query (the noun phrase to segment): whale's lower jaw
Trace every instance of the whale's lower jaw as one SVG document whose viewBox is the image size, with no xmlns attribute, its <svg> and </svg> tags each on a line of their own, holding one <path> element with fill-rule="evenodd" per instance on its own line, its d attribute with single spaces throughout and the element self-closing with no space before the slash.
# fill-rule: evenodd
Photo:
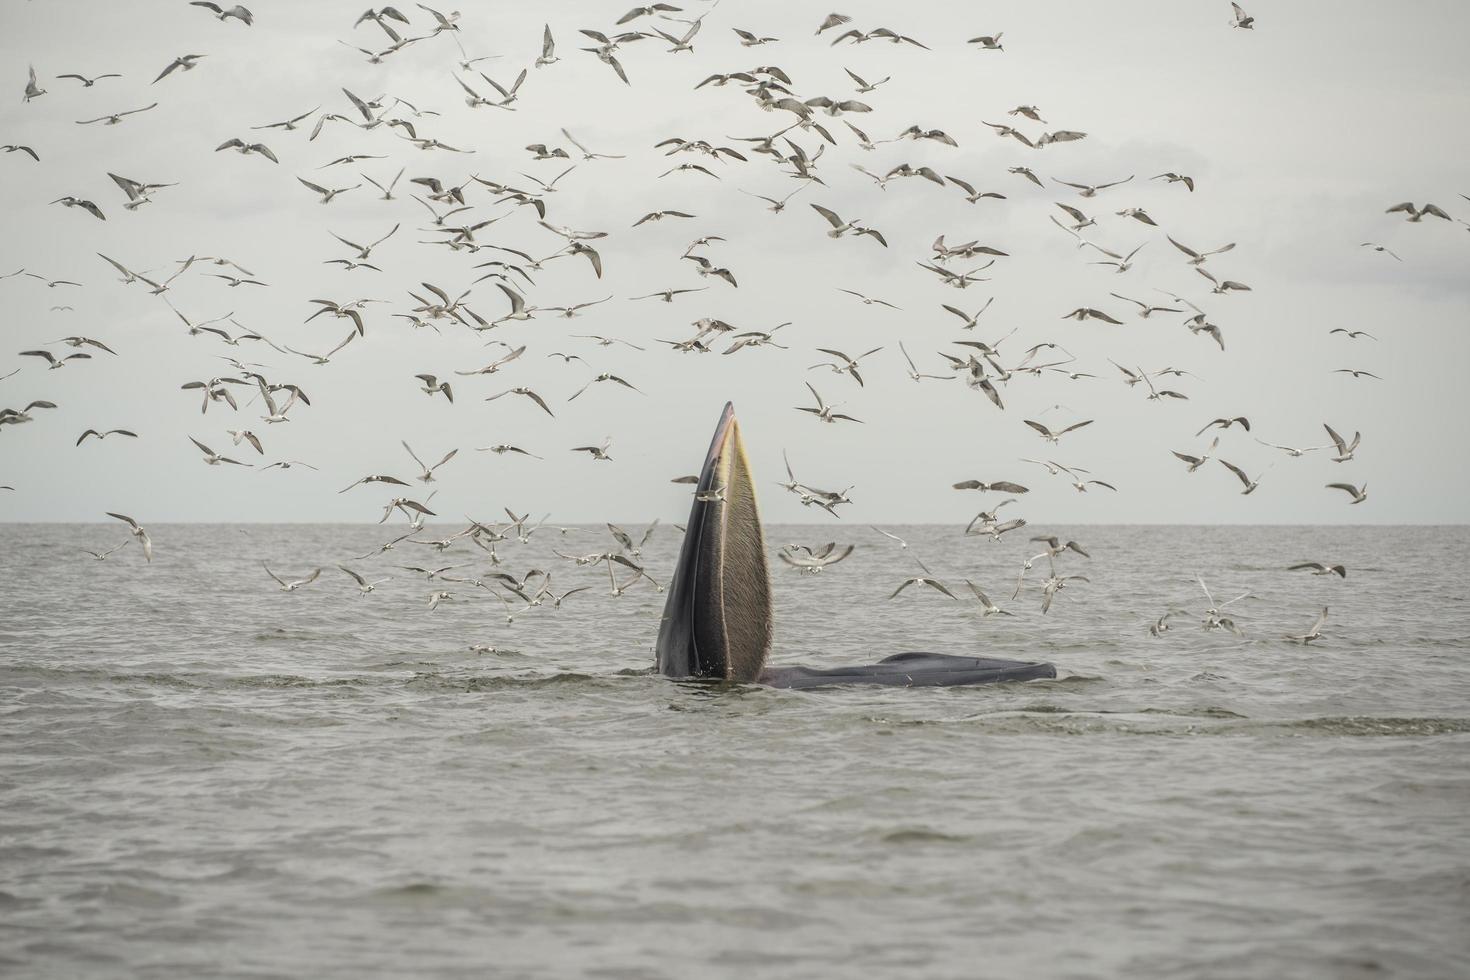
<svg viewBox="0 0 1470 980">
<path fill-rule="evenodd" d="M 755 682 L 765 664 L 772 633 L 770 580 L 752 474 L 731 404 L 725 405 L 698 482 L 682 548 L 669 589 L 656 648 L 658 669 L 667 676 Z"/>
</svg>

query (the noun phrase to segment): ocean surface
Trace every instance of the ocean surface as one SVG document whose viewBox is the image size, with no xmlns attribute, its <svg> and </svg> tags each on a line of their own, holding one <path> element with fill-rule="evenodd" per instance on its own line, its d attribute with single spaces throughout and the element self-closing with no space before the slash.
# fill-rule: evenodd
<svg viewBox="0 0 1470 980">
<path fill-rule="evenodd" d="M 604 569 L 579 569 L 553 556 L 605 550 L 605 531 L 541 532 L 498 546 L 502 572 L 553 569 L 553 589 L 590 586 L 561 604 L 511 610 L 474 584 L 434 582 L 392 566 L 473 563 L 449 576 L 490 572 L 489 556 L 460 542 L 443 552 L 405 542 L 381 557 L 353 562 L 403 527 L 152 525 L 153 564 L 134 543 L 102 562 L 83 554 L 126 540 L 123 525 L 0 525 L 0 976 L 23 977 L 887 977 L 1466 977 L 1470 962 L 1470 532 L 1457 528 L 1085 527 L 1058 529 L 1091 553 L 1057 560 L 1075 575 L 1044 618 L 1035 588 L 1009 599 L 1026 541 L 965 539 L 948 526 L 894 527 L 907 552 L 865 527 L 834 519 L 821 526 L 768 526 L 768 543 L 857 542 L 854 557 L 816 576 L 776 567 L 777 662 L 833 666 L 915 649 L 1051 660 L 1057 680 L 965 689 L 842 689 L 802 692 L 672 682 L 649 672 L 663 598 L 647 581 L 614 598 Z M 912 554 L 957 588 L 969 577 L 1016 616 L 980 619 L 975 604 L 913 586 L 890 602 L 892 588 L 916 570 Z M 1205 630 L 1198 572 L 1221 602 L 1250 589 L 1257 597 L 1228 607 L 1246 636 Z M 679 533 L 664 525 L 642 551 L 650 573 L 667 581 Z M 1324 604 L 1331 611 L 1320 642 L 1304 648 L 1280 637 L 1307 630 Z M 1347 565 L 1346 581 L 1283 569 L 1316 559 Z M 260 562 L 286 577 L 327 570 L 296 593 L 278 592 Z M 362 598 L 335 562 L 390 581 Z M 1172 630 L 1151 639 L 1147 625 L 1173 607 Z M 455 595 L 431 612 L 427 596 L 440 588 Z"/>
</svg>

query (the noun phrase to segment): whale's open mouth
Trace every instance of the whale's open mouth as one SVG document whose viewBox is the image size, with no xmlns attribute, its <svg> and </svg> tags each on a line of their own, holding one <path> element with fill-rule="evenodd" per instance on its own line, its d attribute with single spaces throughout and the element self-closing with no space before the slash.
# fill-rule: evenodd
<svg viewBox="0 0 1470 980">
<path fill-rule="evenodd" d="M 754 681 L 760 676 L 769 650 L 772 630 L 770 581 L 753 480 L 732 404 L 725 404 L 702 469 L 681 550 L 669 591 L 656 648 L 659 671 L 668 676 Z"/>
</svg>

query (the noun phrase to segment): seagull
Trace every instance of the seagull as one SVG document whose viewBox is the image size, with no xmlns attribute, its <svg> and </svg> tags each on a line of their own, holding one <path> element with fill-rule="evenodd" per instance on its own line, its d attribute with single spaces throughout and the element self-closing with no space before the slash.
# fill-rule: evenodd
<svg viewBox="0 0 1470 980">
<path fill-rule="evenodd" d="M 1237 476 L 1245 488 L 1240 492 L 1244 495 L 1248 495 L 1254 492 L 1259 486 L 1259 477 L 1255 480 L 1250 479 L 1245 472 L 1240 468 L 1220 458 L 1219 462 Z"/>
<path fill-rule="evenodd" d="M 1231 251 L 1237 243 L 1232 242 L 1214 249 L 1203 251 L 1198 251 L 1177 241 L 1170 236 L 1166 235 L 1167 240 L 1190 258 L 1188 263 L 1197 267 L 1203 264 L 1209 256 Z"/>
<path fill-rule="evenodd" d="M 1387 254 L 1399 261 L 1402 261 L 1401 257 L 1385 246 L 1377 243 L 1367 242 L 1363 242 L 1359 246 L 1370 248 L 1377 252 Z"/>
<path fill-rule="evenodd" d="M 738 287 L 738 283 L 733 274 L 729 269 L 714 266 L 708 259 L 702 256 L 693 254 L 686 254 L 680 258 L 695 262 L 698 267 L 698 273 L 702 276 L 714 276 L 727 282 L 733 287 Z"/>
<path fill-rule="evenodd" d="M 438 516 L 423 504 L 403 497 L 395 497 L 385 506 L 384 513 L 378 523 L 384 523 L 396 508 L 408 517 L 411 510 L 418 516 L 409 518 L 412 526 L 421 527 L 423 516 Z"/>
<path fill-rule="evenodd" d="M 1038 186 L 1043 186 L 1042 182 L 1036 174 L 1028 168 L 1024 167 L 1010 167 L 1007 172 L 1017 175 L 1022 176 L 1029 180 Z"/>
<path fill-rule="evenodd" d="M 1048 612 L 1056 594 L 1064 588 L 1067 582 L 1072 581 L 1090 582 L 1089 578 L 1079 575 L 1057 576 L 1054 565 L 1050 568 L 1050 576 L 1043 582 L 1042 589 L 1043 593 L 1042 612 L 1043 616 Z"/>
<path fill-rule="evenodd" d="M 119 78 L 123 77 L 121 74 L 111 73 L 90 77 L 74 73 L 69 73 L 56 76 L 57 79 L 74 79 L 82 82 L 84 88 L 89 88 L 94 86 L 97 81 L 109 78 Z"/>
<path fill-rule="evenodd" d="M 290 395 L 284 405 L 278 408 L 265 381 L 257 376 L 257 382 L 262 397 L 266 405 L 269 414 L 261 419 L 269 423 L 278 423 L 290 421 L 286 414 L 300 397 L 300 389 L 290 386 Z"/>
<path fill-rule="evenodd" d="M 1001 137 L 1011 137 L 1030 149 L 1035 147 L 1033 141 L 1023 133 L 1007 124 L 996 124 L 981 120 L 983 124 L 995 130 L 996 134 Z"/>
<path fill-rule="evenodd" d="M 1122 180 L 1094 185 L 1075 183 L 1052 178 L 1054 182 L 1077 189 L 1080 196 L 1087 198 L 1095 197 L 1097 193 L 1101 190 L 1126 183 L 1132 180 L 1134 176 L 1130 175 Z"/>
<path fill-rule="evenodd" d="M 856 546 L 849 544 L 839 549 L 829 543 L 825 548 L 814 551 L 807 549 L 805 554 L 798 552 L 789 546 L 778 551 L 778 556 L 781 560 L 805 573 L 814 574 L 819 573 L 829 566 L 837 563 L 850 556 Z"/>
<path fill-rule="evenodd" d="M 890 600 L 898 596 L 903 590 L 911 585 L 926 585 L 938 591 L 952 599 L 957 599 L 942 582 L 934 578 L 932 574 L 922 562 L 915 557 L 915 561 L 923 571 L 925 575 L 910 577 L 902 582 L 889 597 Z"/>
<path fill-rule="evenodd" d="M 190 5 L 200 7 L 210 11 L 222 22 L 233 17 L 247 26 L 253 26 L 253 15 L 250 10 L 243 6 L 239 5 L 226 9 L 208 0 L 190 0 Z"/>
<path fill-rule="evenodd" d="M 1074 222 L 1068 230 L 1076 233 L 1087 227 L 1096 225 L 1096 219 L 1086 215 L 1079 209 L 1063 203 L 1057 202 L 1057 206 L 1072 218 Z M 1084 243 L 1079 237 L 1079 247 Z"/>
<path fill-rule="evenodd" d="M 543 33 L 543 41 L 541 53 L 534 62 L 534 67 L 538 69 L 555 63 L 560 60 L 555 54 L 555 42 L 549 24 L 544 24 Z"/>
<path fill-rule="evenodd" d="M 1193 192 L 1195 188 L 1195 183 L 1192 177 L 1171 172 L 1165 172 L 1150 179 L 1166 179 L 1167 183 L 1171 184 L 1176 182 L 1183 183 L 1189 192 Z"/>
<path fill-rule="evenodd" d="M 1101 253 L 1110 256 L 1111 260 L 1100 260 L 1088 264 L 1101 264 L 1114 266 L 1117 274 L 1125 273 L 1132 268 L 1132 261 L 1136 254 L 1148 243 L 1143 243 L 1136 247 L 1125 256 L 1120 255 L 1095 245 L 1091 246 Z"/>
<path fill-rule="evenodd" d="M 568 402 L 574 400 L 595 384 L 610 381 L 641 394 L 637 388 L 622 378 L 610 373 L 604 372 L 594 377 L 568 399 Z"/>
<path fill-rule="evenodd" d="M 237 465 L 249 466 L 249 465 L 217 453 L 212 450 L 191 436 L 189 439 L 200 451 L 204 453 L 204 461 L 209 465 L 218 465 L 222 463 L 226 463 Z"/>
<path fill-rule="evenodd" d="M 759 36 L 749 31 L 736 28 L 731 28 L 740 39 L 741 46 L 746 47 L 751 47 L 758 46 L 779 41 L 780 39 L 775 37 Z"/>
<path fill-rule="evenodd" d="M 1004 51 L 1001 41 L 1004 32 L 999 32 L 993 36 L 981 36 L 969 39 L 966 43 L 979 45 L 981 50 L 991 50 Z"/>
<path fill-rule="evenodd" d="M 1048 548 L 1042 553 L 1035 556 L 1027 561 L 1033 561 L 1042 557 L 1054 557 L 1060 555 L 1064 552 L 1070 550 L 1086 558 L 1091 557 L 1077 542 L 1069 540 L 1063 544 L 1057 536 L 1037 536 L 1031 538 L 1031 542 L 1044 542 Z"/>
<path fill-rule="evenodd" d="M 583 157 L 584 161 L 591 161 L 597 159 L 624 159 L 624 155 L 616 155 L 597 153 L 589 150 L 581 143 L 577 140 L 564 128 L 560 129 L 564 136 L 583 153 Z"/>
<path fill-rule="evenodd" d="M 33 356 L 45 359 L 48 363 L 51 370 L 62 368 L 69 361 L 75 359 L 90 359 L 91 355 L 84 352 L 74 353 L 59 359 L 46 350 L 21 351 L 19 356 Z"/>
<path fill-rule="evenodd" d="M 232 138 L 217 146 L 215 152 L 227 149 L 234 149 L 242 155 L 255 154 L 262 156 L 274 163 L 279 163 L 278 158 L 268 147 L 260 143 L 247 143 L 238 138 Z"/>
<path fill-rule="evenodd" d="M 289 131 L 295 130 L 298 124 L 320 110 L 320 105 L 308 111 L 282 121 L 263 125 L 249 127 L 253 130 L 270 129 L 277 128 Z"/>
<path fill-rule="evenodd" d="M 433 33 L 437 34 L 446 31 L 459 31 L 457 22 L 460 16 L 458 10 L 446 15 L 419 2 L 416 6 L 428 13 L 435 19 L 436 23 Z"/>
<path fill-rule="evenodd" d="M 1257 438 L 1254 440 L 1265 447 L 1274 448 L 1284 451 L 1289 456 L 1293 458 L 1300 458 L 1311 452 L 1329 448 L 1325 446 L 1299 448 L 1269 443 Z"/>
<path fill-rule="evenodd" d="M 145 561 L 151 563 L 152 546 L 151 541 L 145 529 L 138 525 L 134 519 L 122 514 L 111 512 L 106 512 L 108 516 L 128 524 L 133 537 L 139 541 L 145 554 Z"/>
<path fill-rule="evenodd" d="M 988 492 L 997 492 L 1019 494 L 1029 493 L 1029 488 L 1010 481 L 1002 481 L 988 482 L 972 479 L 959 482 L 952 484 L 954 490 L 975 490 L 983 493 Z"/>
<path fill-rule="evenodd" d="M 1366 331 L 1360 330 L 1352 330 L 1340 327 L 1338 328 L 1332 328 L 1328 334 L 1344 334 L 1350 339 L 1356 340 L 1361 337 L 1366 337 L 1376 341 L 1378 338 L 1374 335 Z"/>
<path fill-rule="evenodd" d="M 1232 27 L 1243 29 L 1253 29 L 1254 22 L 1255 18 L 1246 14 L 1238 3 L 1231 2 L 1235 18 L 1230 22 Z"/>
<path fill-rule="evenodd" d="M 1377 380 L 1383 380 L 1379 376 L 1367 370 L 1343 368 L 1344 369 L 1336 369 L 1331 373 L 1349 373 L 1356 379 L 1363 377 L 1367 377 Z"/>
<path fill-rule="evenodd" d="M 816 407 L 796 407 L 796 410 L 812 414 L 824 422 L 833 423 L 840 420 L 858 422 L 863 421 L 847 415 L 834 412 L 833 407 L 825 404 L 820 395 L 810 383 L 804 383 L 812 393 L 817 403 Z"/>
<path fill-rule="evenodd" d="M 654 221 L 661 221 L 664 217 L 695 218 L 695 215 L 685 212 L 670 209 L 670 210 L 648 212 L 638 219 L 631 227 L 637 227 L 647 222 Z"/>
<path fill-rule="evenodd" d="M 569 335 L 575 338 L 582 339 L 591 339 L 597 342 L 599 346 L 608 347 L 615 343 L 619 343 L 639 351 L 646 350 L 644 348 L 622 339 L 605 337 L 597 335 Z"/>
<path fill-rule="evenodd" d="M 98 206 L 91 201 L 70 196 L 65 196 L 49 203 L 55 204 L 59 203 L 69 208 L 80 207 L 98 219 L 105 221 L 106 217 Z"/>
<path fill-rule="evenodd" d="M 1114 293 L 1109 293 L 1114 297 L 1134 304 L 1139 307 L 1138 316 L 1142 319 L 1148 318 L 1152 313 L 1160 312 L 1183 313 L 1182 309 L 1172 307 L 1156 306 Z"/>
<path fill-rule="evenodd" d="M 768 331 L 747 331 L 735 334 L 731 338 L 733 342 L 730 348 L 726 349 L 723 353 L 727 355 L 742 349 L 764 346 L 775 347 L 781 349 L 790 349 L 785 346 L 775 342 L 772 334 L 787 326 L 791 326 L 791 322 L 787 321 L 773 327 Z"/>
<path fill-rule="evenodd" d="M 1353 459 L 1354 453 L 1360 442 L 1361 436 L 1360 432 L 1355 432 L 1351 443 L 1346 442 L 1331 426 L 1324 423 L 1324 427 L 1338 454 L 1332 458 L 1334 462 L 1345 462 Z"/>
<path fill-rule="evenodd" d="M 344 340 L 325 354 L 319 354 L 304 352 L 292 348 L 287 344 L 278 349 L 307 358 L 317 365 L 322 366 L 330 363 L 330 358 L 344 348 L 359 335 L 354 331 L 349 331 Z M 271 414 L 275 414 L 273 408 Z"/>
<path fill-rule="evenodd" d="M 86 553 L 96 560 L 104 560 L 124 547 L 130 542 L 126 540 L 121 544 L 103 552 L 95 552 L 88 549 L 81 549 Z"/>
<path fill-rule="evenodd" d="M 379 483 L 400 486 L 410 486 L 405 482 L 395 477 L 384 475 L 372 474 L 359 479 L 342 490 L 338 491 L 339 494 L 344 493 L 360 485 L 375 483 Z"/>
<path fill-rule="evenodd" d="M 1176 391 L 1165 389 L 1156 389 L 1148 373 L 1139 368 L 1138 376 L 1149 388 L 1148 400 L 1161 400 L 1165 398 L 1172 398 L 1180 400 L 1188 400 L 1188 396 Z"/>
<path fill-rule="evenodd" d="M 1193 473 L 1211 458 L 1211 454 L 1218 446 L 1219 441 L 1217 436 L 1212 442 L 1206 453 L 1198 457 L 1184 454 L 1176 451 L 1171 451 L 1174 456 L 1188 465 L 1187 472 Z"/>
<path fill-rule="evenodd" d="M 174 59 L 154 80 L 153 85 L 177 69 L 184 71 L 189 71 L 194 69 L 199 61 L 204 55 L 187 54 Z"/>
<path fill-rule="evenodd" d="M 1339 489 L 1348 493 L 1353 497 L 1349 504 L 1358 504 L 1364 501 L 1367 497 L 1367 485 L 1365 482 L 1361 488 L 1345 483 L 1332 483 L 1325 486 L 1328 488 Z"/>
<path fill-rule="evenodd" d="M 137 438 L 137 434 L 129 430 L 121 429 L 112 429 L 104 431 L 100 431 L 89 428 L 81 434 L 74 445 L 79 446 L 89 436 L 95 436 L 99 441 L 105 439 L 107 436 L 115 434 L 133 438 Z"/>
<path fill-rule="evenodd" d="M 593 461 L 612 461 L 612 457 L 607 454 L 607 450 L 610 446 L 610 438 L 605 440 L 601 446 L 585 446 L 572 448 L 571 451 L 576 452 L 587 452 Z"/>
<path fill-rule="evenodd" d="M 1157 226 L 1157 224 L 1147 213 L 1143 208 L 1131 207 L 1114 213 L 1118 216 L 1131 217 L 1145 224 L 1153 226 Z"/>
<path fill-rule="evenodd" d="M 550 409 L 542 397 L 530 388 L 521 386 L 487 397 L 485 401 L 492 401 L 509 394 L 519 395 L 529 398 L 550 416 L 554 417 L 554 413 Z"/>
<path fill-rule="evenodd" d="M 330 231 L 329 234 L 343 244 L 357 251 L 356 259 L 365 261 L 370 258 L 373 250 L 393 236 L 400 229 L 400 224 L 396 224 L 389 232 L 367 245 L 362 245 L 344 238 Z M 320 193 L 327 193 L 314 185 L 301 181 Z M 342 191 L 333 191 L 332 194 L 342 193 Z"/>
<path fill-rule="evenodd" d="M 277 582 L 281 592 L 292 592 L 315 581 L 323 570 L 318 568 L 305 578 L 288 582 L 270 570 L 266 563 L 262 560 L 262 566 L 270 577 Z"/>
<path fill-rule="evenodd" d="M 1314 624 L 1306 633 L 1297 635 L 1285 635 L 1285 639 L 1307 645 L 1311 642 L 1321 638 L 1321 630 L 1328 617 L 1328 607 L 1323 606 Z"/>
<path fill-rule="evenodd" d="M 1237 602 L 1254 597 L 1251 592 L 1243 593 L 1227 601 L 1217 604 L 1202 578 L 1197 575 L 1197 581 L 1210 604 L 1210 608 L 1206 610 L 1206 617 L 1203 622 L 1203 627 L 1208 630 L 1223 628 L 1237 635 L 1242 635 L 1240 630 L 1230 618 L 1223 616 L 1222 610 Z"/>
<path fill-rule="evenodd" d="M 1092 308 L 1077 308 L 1060 318 L 1065 319 L 1073 319 L 1080 322 L 1090 319 L 1097 319 L 1120 326 L 1123 322 L 1116 319 L 1107 314 Z"/>
<path fill-rule="evenodd" d="M 979 200 L 987 198 L 1004 200 L 1006 196 L 995 192 L 980 192 L 969 182 L 950 176 L 945 176 L 946 180 L 958 187 L 965 193 L 966 201 L 971 204 L 978 203 Z"/>
<path fill-rule="evenodd" d="M 107 125 L 118 125 L 124 117 L 134 114 L 145 112 L 157 107 L 159 103 L 155 102 L 147 106 L 141 108 L 113 113 L 87 120 L 76 121 L 78 125 L 85 125 L 99 122 L 103 122 Z"/>
<path fill-rule="evenodd" d="M 1012 616 L 1013 614 L 995 605 L 982 590 L 971 581 L 966 578 L 965 583 L 979 602 L 981 606 L 982 618 L 988 618 L 995 615 L 1001 615 Z"/>
<path fill-rule="evenodd" d="M 33 99 L 42 95 L 47 94 L 47 90 L 43 89 L 39 87 L 36 73 L 34 67 L 30 66 L 28 72 L 28 81 L 23 93 L 23 102 L 27 103 Z"/>
<path fill-rule="evenodd" d="M 890 302 L 881 299 L 871 298 L 860 292 L 849 289 L 838 287 L 840 291 L 856 297 L 865 305 L 879 305 L 900 311 L 901 308 Z"/>
<path fill-rule="evenodd" d="M 658 299 L 667 303 L 672 303 L 674 296 L 687 293 L 702 291 L 710 288 L 706 286 L 704 287 L 677 289 L 668 289 L 653 293 L 630 298 L 630 300 Z"/>
<path fill-rule="evenodd" d="M 23 152 L 31 156 L 36 163 L 40 161 L 38 153 L 30 146 L 14 144 L 6 144 L 0 145 L 0 149 L 7 153 L 19 152 Z"/>
<path fill-rule="evenodd" d="M 853 221 L 846 221 L 834 212 L 820 205 L 812 204 L 810 206 L 826 220 L 831 227 L 827 234 L 831 238 L 839 238 L 849 232 L 858 235 L 869 235 L 886 248 L 888 243 L 881 233 L 874 229 L 864 227 Z"/>
<path fill-rule="evenodd" d="M 476 451 L 489 451 L 501 455 L 508 453 L 515 453 L 538 459 L 544 458 L 514 445 L 504 444 L 498 444 L 498 445 L 486 447 L 478 447 Z"/>
<path fill-rule="evenodd" d="M 1217 418 L 1208 423 L 1197 432 L 1196 436 L 1202 435 L 1203 432 L 1213 427 L 1217 427 L 1223 429 L 1228 429 L 1233 425 L 1239 425 L 1247 432 L 1251 432 L 1251 425 L 1248 419 L 1244 417 L 1236 417 L 1232 418 Z"/>
<path fill-rule="evenodd" d="M 503 366 L 519 358 L 526 349 L 524 345 L 512 350 L 507 354 L 483 367 L 472 371 L 455 371 L 458 376 L 470 376 L 494 374 Z M 424 390 L 432 392 L 429 387 Z"/>
<path fill-rule="evenodd" d="M 785 210 L 786 204 L 793 196 L 801 191 L 807 185 L 803 184 L 782 198 L 778 199 L 743 191 L 749 196 L 755 197 L 768 203 L 770 207 L 766 209 L 774 213 L 779 213 Z"/>
<path fill-rule="evenodd" d="M 344 566 L 338 565 L 339 570 L 351 577 L 355 582 L 359 590 L 359 594 L 364 596 L 374 591 L 377 586 L 385 583 L 391 580 L 392 577 L 370 582 L 358 573 Z"/>
<path fill-rule="evenodd" d="M 36 408 L 53 409 L 58 408 L 55 403 L 45 400 L 33 400 L 21 410 L 9 409 L 0 409 L 0 425 L 12 424 L 23 424 L 34 420 L 31 411 Z"/>
<path fill-rule="evenodd" d="M 1222 294 L 1232 291 L 1251 291 L 1251 287 L 1238 281 L 1230 280 L 1221 281 L 1202 267 L 1195 265 L 1195 271 L 1203 277 L 1209 280 L 1213 286 L 1211 293 Z"/>
<path fill-rule="evenodd" d="M 109 172 L 108 175 L 129 199 L 124 205 L 125 210 L 134 211 L 142 205 L 151 201 L 150 195 L 153 191 L 174 185 L 175 184 L 147 183 L 134 180 Z"/>
<path fill-rule="evenodd" d="M 870 350 L 854 358 L 838 350 L 822 348 L 816 349 L 821 353 L 827 354 L 836 359 L 840 363 L 824 362 L 810 366 L 808 370 L 824 367 L 830 368 L 834 374 L 849 374 L 862 388 L 865 384 L 858 370 L 858 365 L 861 360 L 884 349 L 880 347 Z"/>
<path fill-rule="evenodd" d="M 406 441 L 400 441 L 404 448 L 419 466 L 422 472 L 417 478 L 420 482 L 427 484 L 434 481 L 434 471 L 446 464 L 457 455 L 458 449 L 452 449 L 438 462 L 431 467 L 424 464 L 414 452 Z"/>
<path fill-rule="evenodd" d="M 321 196 L 320 204 L 328 204 L 339 195 L 361 187 L 361 184 L 344 188 L 330 189 L 298 177 L 298 181 L 304 186 Z"/>
<path fill-rule="evenodd" d="M 875 82 L 869 82 L 849 69 L 845 68 L 843 69 L 856 84 L 858 93 L 863 94 L 875 91 L 880 86 L 890 80 L 892 76 L 886 76 L 882 79 Z"/>
<path fill-rule="evenodd" d="M 1068 426 L 1058 431 L 1054 432 L 1044 424 L 1031 420 L 1023 420 L 1024 424 L 1036 431 L 1047 441 L 1056 444 L 1063 435 L 1091 424 L 1095 420 L 1085 420 Z"/>
<path fill-rule="evenodd" d="M 226 281 L 228 285 L 232 288 L 244 285 L 268 286 L 268 284 L 254 279 L 239 277 L 231 275 L 212 273 L 207 273 L 206 277 L 219 278 Z"/>
<path fill-rule="evenodd" d="M 1330 566 L 1320 562 L 1305 562 L 1288 566 L 1287 570 L 1309 570 L 1315 575 L 1330 575 L 1335 574 L 1344 579 L 1346 578 L 1346 567 L 1340 564 Z"/>
<path fill-rule="evenodd" d="M 1424 216 L 1430 215 L 1442 218 L 1446 220 L 1451 220 L 1449 215 L 1441 208 L 1431 203 L 1427 203 L 1417 209 L 1411 202 L 1403 202 L 1387 209 L 1385 213 L 1405 212 L 1410 222 L 1420 222 Z"/>
</svg>

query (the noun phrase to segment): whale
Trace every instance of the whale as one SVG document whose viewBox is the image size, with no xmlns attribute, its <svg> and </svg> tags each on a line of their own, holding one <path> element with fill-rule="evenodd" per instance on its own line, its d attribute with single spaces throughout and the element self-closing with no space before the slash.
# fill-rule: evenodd
<svg viewBox="0 0 1470 980">
<path fill-rule="evenodd" d="M 732 403 L 725 403 L 700 472 L 686 531 L 670 584 L 655 648 L 657 670 L 672 679 L 718 681 L 797 689 L 858 685 L 918 687 L 973 685 L 1052 678 L 1057 674 L 1053 664 L 934 652 L 900 652 L 868 665 L 832 667 L 772 666 L 768 662 L 773 636 L 771 579 L 752 470 Z"/>
</svg>

